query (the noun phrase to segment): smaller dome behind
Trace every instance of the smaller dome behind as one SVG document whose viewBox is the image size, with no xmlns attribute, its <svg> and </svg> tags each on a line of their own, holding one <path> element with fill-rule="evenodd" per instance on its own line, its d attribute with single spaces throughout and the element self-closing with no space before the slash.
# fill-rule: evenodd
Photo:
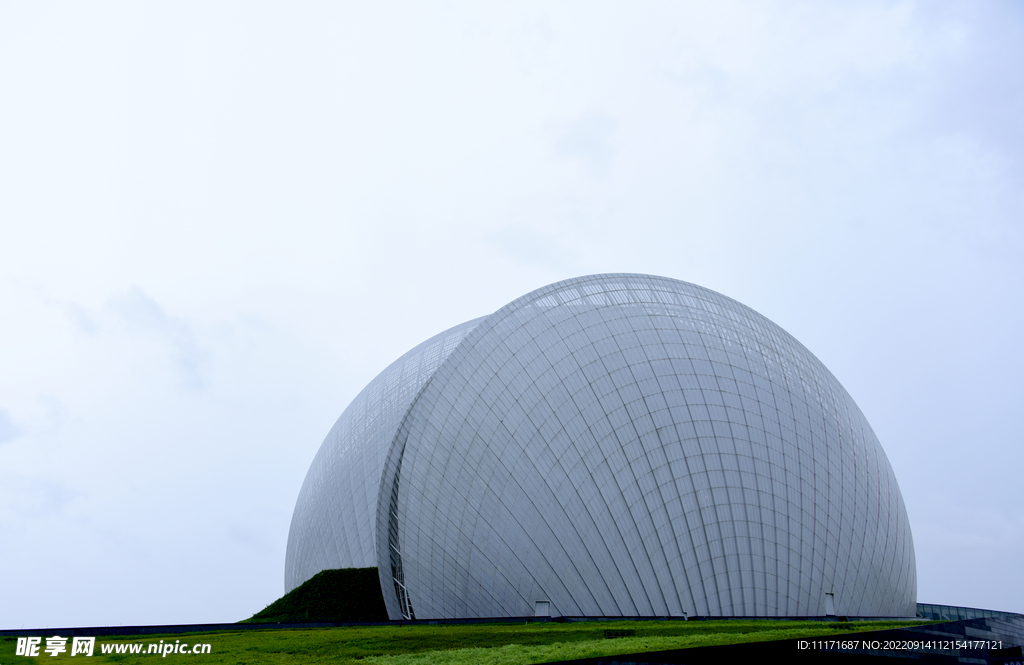
<svg viewBox="0 0 1024 665">
<path fill-rule="evenodd" d="M 285 590 L 290 591 L 324 569 L 376 567 L 375 536 L 377 497 L 384 460 L 401 421 L 413 400 L 436 369 L 469 332 L 484 319 L 480 318 L 458 325 L 431 338 L 412 349 L 386 368 L 365 387 L 336 421 L 314 458 L 301 489 L 292 518 L 286 553 Z"/>
</svg>

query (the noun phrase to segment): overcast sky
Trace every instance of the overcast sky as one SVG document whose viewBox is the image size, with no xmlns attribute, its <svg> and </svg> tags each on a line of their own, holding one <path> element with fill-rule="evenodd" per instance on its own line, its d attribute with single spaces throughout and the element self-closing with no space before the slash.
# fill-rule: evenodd
<svg viewBox="0 0 1024 665">
<path fill-rule="evenodd" d="M 557 280 L 600 272 L 642 272 L 694 282 L 744 302 L 788 330 L 828 366 L 862 408 L 890 458 L 907 504 L 917 554 L 919 601 L 1024 612 L 1024 533 L 1021 334 L 1024 285 L 1024 6 L 1015 2 L 543 3 L 2 3 L 0 16 L 0 628 L 237 621 L 282 595 L 285 546 L 294 501 L 314 453 L 345 406 L 382 368 L 427 337 Z"/>
</svg>

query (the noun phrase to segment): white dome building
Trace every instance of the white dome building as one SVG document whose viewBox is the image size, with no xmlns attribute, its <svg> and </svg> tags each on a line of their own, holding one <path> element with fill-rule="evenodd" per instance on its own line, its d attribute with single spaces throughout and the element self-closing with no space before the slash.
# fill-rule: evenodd
<svg viewBox="0 0 1024 665">
<path fill-rule="evenodd" d="M 289 591 L 325 568 L 377 567 L 391 619 L 526 616 L 544 608 L 563 616 L 915 616 L 916 562 L 906 509 L 890 464 L 866 419 L 835 377 L 801 344 L 766 318 L 727 297 L 686 282 L 644 275 L 614 274 L 576 278 L 539 289 L 485 317 L 456 326 L 414 348 L 377 376 L 341 415 L 311 465 L 297 502 L 288 539 L 285 579 Z"/>
</svg>

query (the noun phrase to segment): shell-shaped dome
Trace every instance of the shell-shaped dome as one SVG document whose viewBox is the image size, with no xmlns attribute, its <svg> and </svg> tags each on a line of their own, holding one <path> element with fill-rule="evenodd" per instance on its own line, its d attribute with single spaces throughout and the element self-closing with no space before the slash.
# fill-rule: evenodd
<svg viewBox="0 0 1024 665">
<path fill-rule="evenodd" d="M 404 413 L 388 420 L 390 436 L 374 440 L 376 562 L 390 616 L 427 618 L 533 615 L 536 601 L 549 601 L 552 614 L 599 616 L 806 616 L 810 615 L 913 616 L 916 609 L 916 567 L 908 518 L 892 469 L 863 414 L 835 378 L 807 349 L 765 317 L 720 294 L 681 281 L 641 275 L 596 275 L 545 286 L 474 323 L 454 349 L 403 396 Z M 294 519 L 288 554 L 297 540 L 317 538 L 326 543 L 347 537 L 338 525 L 327 533 L 297 533 Z M 324 465 L 322 449 L 309 473 Z M 314 522 L 337 525 L 336 517 Z"/>
</svg>

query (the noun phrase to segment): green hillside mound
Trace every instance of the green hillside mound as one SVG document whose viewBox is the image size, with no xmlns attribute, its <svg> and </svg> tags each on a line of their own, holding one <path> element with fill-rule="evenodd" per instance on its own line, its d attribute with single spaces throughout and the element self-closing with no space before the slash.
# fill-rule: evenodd
<svg viewBox="0 0 1024 665">
<path fill-rule="evenodd" d="M 377 568 L 323 570 L 243 623 L 388 621 L 388 617 L 381 591 Z"/>
</svg>

